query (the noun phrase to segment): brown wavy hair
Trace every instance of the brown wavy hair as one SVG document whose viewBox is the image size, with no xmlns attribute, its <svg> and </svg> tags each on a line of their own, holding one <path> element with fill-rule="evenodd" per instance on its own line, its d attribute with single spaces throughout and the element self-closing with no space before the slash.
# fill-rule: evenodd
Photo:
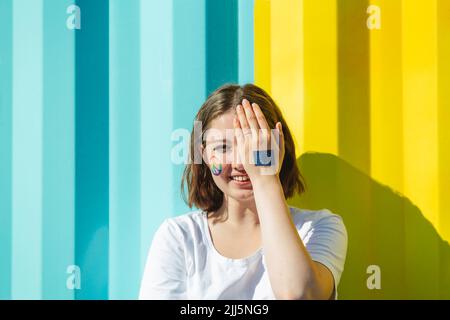
<svg viewBox="0 0 450 320">
<path fill-rule="evenodd" d="M 217 210 L 221 207 L 223 200 L 223 193 L 216 185 L 211 175 L 210 168 L 203 162 L 199 164 L 194 163 L 193 157 L 196 146 L 203 143 L 203 133 L 209 128 L 211 121 L 229 111 L 236 106 L 241 103 L 244 98 L 253 103 L 257 103 L 260 107 L 267 121 L 270 128 L 275 128 L 276 122 L 281 122 L 285 140 L 285 155 L 279 175 L 286 200 L 296 194 L 302 194 L 305 190 L 304 180 L 297 166 L 294 142 L 292 136 L 279 108 L 270 96 L 261 88 L 253 84 L 247 84 L 242 86 L 234 84 L 225 84 L 214 91 L 207 99 L 199 110 L 194 121 L 201 121 L 202 125 L 202 133 L 201 137 L 194 137 L 194 129 L 191 133 L 190 144 L 189 161 L 184 170 L 181 183 L 181 191 L 183 199 L 190 208 L 194 205 L 198 208 L 203 210 L 209 213 Z M 188 191 L 187 197 L 185 190 L 185 185 L 187 185 Z"/>
</svg>

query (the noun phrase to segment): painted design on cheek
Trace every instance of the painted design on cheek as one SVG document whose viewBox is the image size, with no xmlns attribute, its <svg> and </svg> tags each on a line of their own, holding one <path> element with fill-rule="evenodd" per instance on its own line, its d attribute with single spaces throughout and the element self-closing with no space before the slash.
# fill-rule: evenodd
<svg viewBox="0 0 450 320">
<path fill-rule="evenodd" d="M 211 166 L 211 170 L 213 174 L 217 176 L 221 174 L 222 170 L 222 164 L 218 164 L 218 165 L 214 163 Z"/>
</svg>

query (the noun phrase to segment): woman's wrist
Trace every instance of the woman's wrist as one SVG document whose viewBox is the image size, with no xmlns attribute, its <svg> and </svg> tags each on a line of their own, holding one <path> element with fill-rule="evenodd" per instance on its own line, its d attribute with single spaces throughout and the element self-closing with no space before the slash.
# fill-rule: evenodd
<svg viewBox="0 0 450 320">
<path fill-rule="evenodd" d="M 269 175 L 259 175 L 254 177 L 250 177 L 252 183 L 253 189 L 261 187 L 262 189 L 269 190 L 269 189 L 274 187 L 277 185 L 281 186 L 281 183 L 278 174 L 271 174 Z"/>
</svg>

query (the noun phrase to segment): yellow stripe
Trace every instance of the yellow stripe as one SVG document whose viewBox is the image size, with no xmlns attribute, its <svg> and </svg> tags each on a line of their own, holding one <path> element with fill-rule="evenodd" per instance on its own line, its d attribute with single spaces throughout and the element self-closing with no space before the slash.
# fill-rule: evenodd
<svg viewBox="0 0 450 320">
<path fill-rule="evenodd" d="M 401 64 L 402 60 L 401 33 L 401 1 L 383 0 L 372 0 L 369 4 L 378 6 L 381 11 L 381 29 L 369 29 L 370 41 L 370 84 L 371 156 L 371 176 L 377 180 L 401 192 L 403 188 L 403 134 L 402 125 L 403 121 L 402 106 L 402 71 Z M 368 20 L 371 16 L 370 11 L 367 15 Z"/>
<path fill-rule="evenodd" d="M 439 226 L 438 215 L 438 161 L 437 110 L 437 15 L 436 0 L 425 1 L 417 0 L 403 1 L 403 67 L 404 133 L 404 194 L 417 205 L 428 220 L 435 226 Z"/>
<path fill-rule="evenodd" d="M 439 141 L 439 160 L 440 198 L 439 229 L 444 239 L 450 242 L 450 198 L 449 194 L 450 186 L 450 111 L 450 59 L 450 1 L 446 0 L 439 0 L 437 9 L 438 15 L 438 34 L 439 54 L 438 58 L 439 82 L 439 113 L 438 117 Z"/>
<path fill-rule="evenodd" d="M 303 32 L 302 19 L 302 5 L 301 1 L 283 0 L 271 1 L 271 82 L 272 96 L 278 104 L 284 116 L 294 138 L 296 146 L 296 157 L 300 156 L 304 152 L 303 99 L 303 51 L 302 36 Z"/>
<path fill-rule="evenodd" d="M 316 1 L 303 1 L 304 20 L 303 24 L 304 30 L 304 83 L 305 87 L 304 106 L 304 151 L 316 151 L 337 154 L 338 150 L 337 107 L 337 51 L 336 14 L 337 8 L 335 0 L 322 0 L 319 5 Z"/>
<path fill-rule="evenodd" d="M 270 84 L 271 78 L 270 65 L 270 56 L 271 58 L 270 49 L 270 0 L 255 0 L 254 11 L 254 60 L 255 84 L 259 86 L 271 94 L 271 88 Z"/>
</svg>

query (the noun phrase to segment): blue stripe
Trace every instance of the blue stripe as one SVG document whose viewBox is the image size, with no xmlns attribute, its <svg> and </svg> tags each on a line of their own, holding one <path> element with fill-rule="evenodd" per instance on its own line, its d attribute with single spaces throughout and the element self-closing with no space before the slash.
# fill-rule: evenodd
<svg viewBox="0 0 450 320">
<path fill-rule="evenodd" d="M 67 29 L 65 22 L 69 16 L 65 11 L 74 2 L 70 0 L 44 0 L 44 81 L 43 140 L 43 241 L 42 245 L 43 255 L 43 299 L 74 299 L 74 291 L 67 287 L 66 282 L 70 275 L 66 273 L 69 266 L 74 264 L 74 226 L 74 134 L 74 92 L 75 72 L 74 67 L 75 31 Z"/>
<path fill-rule="evenodd" d="M 11 173 L 12 169 L 12 0 L 1 0 L 0 5 L 0 44 L 0 148 L 2 156 L 0 158 L 0 300 L 11 299 L 11 246 L 12 236 L 11 232 L 12 196 L 11 186 L 12 182 L 12 177 Z"/>
<path fill-rule="evenodd" d="M 12 174 L 13 180 L 12 251 L 12 299 L 41 299 L 42 255 L 41 245 L 42 241 L 41 227 L 42 223 L 42 106 L 43 99 L 42 92 L 42 48 L 43 2 L 39 0 L 32 1 L 24 0 L 13 0 L 13 49 L 14 53 L 13 70 L 13 166 Z"/>
<path fill-rule="evenodd" d="M 239 0 L 238 5 L 238 44 L 239 46 L 238 55 L 239 71 L 238 69 L 239 80 L 239 84 L 254 83 L 254 0 Z"/>
<path fill-rule="evenodd" d="M 173 81 L 174 85 L 173 96 L 173 130 L 184 130 L 188 135 L 184 136 L 175 137 L 171 145 L 175 148 L 184 142 L 185 150 L 188 151 L 189 141 L 188 136 L 193 126 L 195 115 L 205 99 L 206 67 L 205 58 L 206 60 L 205 0 L 189 0 L 185 1 L 176 1 L 173 10 L 173 24 L 174 28 L 172 37 L 174 45 L 173 52 Z M 173 163 L 173 177 L 172 190 L 174 207 L 171 215 L 178 215 L 187 212 L 189 208 L 182 199 L 180 192 L 180 184 L 184 167 L 184 163 Z M 187 160 L 187 151 L 184 154 Z M 185 140 L 180 138 L 185 136 Z"/>
<path fill-rule="evenodd" d="M 172 180 L 172 165 L 170 159 L 171 143 L 170 136 L 172 131 L 173 81 L 172 75 L 173 65 L 173 26 L 172 1 L 145 0 L 141 2 L 141 14 L 140 18 L 141 30 L 141 158 L 141 274 L 152 238 L 154 232 L 163 219 L 171 215 L 173 211 Z"/>
<path fill-rule="evenodd" d="M 77 4 L 81 9 L 81 30 L 76 31 L 76 127 L 75 131 L 76 169 L 75 185 L 76 239 L 75 251 L 76 263 L 81 269 L 81 290 L 76 291 L 76 299 L 106 299 L 108 295 L 108 266 L 109 190 L 109 144 L 108 140 L 109 126 L 109 69 L 109 6 L 108 1 L 100 0 L 78 0 Z"/>
<path fill-rule="evenodd" d="M 208 95 L 218 87 L 229 82 L 238 83 L 238 5 L 237 0 L 208 0 L 206 3 L 206 57 L 207 73 L 206 77 L 207 81 L 206 86 L 206 90 Z"/>
<path fill-rule="evenodd" d="M 110 238 L 109 299 L 135 299 L 138 295 L 140 280 L 140 25 L 139 16 L 140 4 L 139 0 L 111 0 L 110 5 L 110 150 Z"/>
</svg>

